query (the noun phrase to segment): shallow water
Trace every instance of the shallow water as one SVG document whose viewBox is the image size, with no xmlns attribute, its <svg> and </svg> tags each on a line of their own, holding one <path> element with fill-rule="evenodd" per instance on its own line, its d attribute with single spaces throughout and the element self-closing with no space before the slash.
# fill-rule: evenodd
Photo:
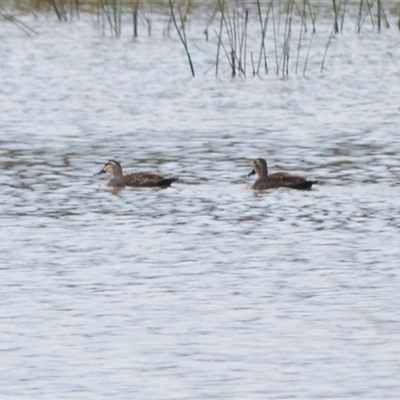
<svg viewBox="0 0 400 400">
<path fill-rule="evenodd" d="M 11 25 L 0 24 L 1 96 L 0 166 L 1 170 L 0 236 L 2 352 L 0 396 L 6 398 L 52 399 L 56 398 L 237 399 L 400 398 L 400 323 L 397 312 L 399 301 L 399 216 L 398 207 L 400 170 L 398 128 L 400 88 L 398 84 L 399 34 L 393 29 L 377 34 L 367 31 L 360 36 L 347 33 L 336 38 L 329 51 L 324 74 L 318 73 L 327 35 L 316 36 L 314 57 L 306 79 L 292 74 L 288 81 L 271 76 L 231 80 L 225 70 L 217 80 L 212 72 L 203 74 L 214 60 L 214 52 L 193 26 L 193 52 L 199 74 L 192 79 L 178 40 L 160 36 L 114 39 L 102 36 L 89 20 L 70 23 L 38 22 L 39 36 L 26 37 Z M 115 194 L 105 189 L 104 178 L 93 176 L 108 158 L 120 159 L 126 171 L 151 170 L 180 177 L 180 181 L 167 190 L 125 189 Z M 311 192 L 278 190 L 257 194 L 248 189 L 252 158 L 265 156 L 271 171 L 285 170 L 305 174 L 320 181 Z"/>
</svg>

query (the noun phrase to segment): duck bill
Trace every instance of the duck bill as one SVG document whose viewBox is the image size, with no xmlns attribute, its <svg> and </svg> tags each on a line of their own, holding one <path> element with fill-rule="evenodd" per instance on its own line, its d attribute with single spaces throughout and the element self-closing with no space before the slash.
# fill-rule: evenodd
<svg viewBox="0 0 400 400">
<path fill-rule="evenodd" d="M 103 169 L 97 173 L 93 174 L 96 176 L 107 172 Z"/>
<path fill-rule="evenodd" d="M 247 175 L 250 176 L 256 174 L 256 172 L 253 168 L 252 171 Z"/>
</svg>

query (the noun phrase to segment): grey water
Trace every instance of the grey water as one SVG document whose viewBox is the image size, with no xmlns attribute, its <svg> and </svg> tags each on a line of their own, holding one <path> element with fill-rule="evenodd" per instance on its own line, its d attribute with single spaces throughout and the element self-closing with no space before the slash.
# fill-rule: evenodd
<svg viewBox="0 0 400 400">
<path fill-rule="evenodd" d="M 0 22 L 0 185 L 0 333 L 0 399 L 395 399 L 400 398 L 400 270 L 400 199 L 399 82 L 400 37 L 396 29 L 344 33 L 332 39 L 322 74 L 319 70 L 332 24 L 326 20 L 323 32 L 315 36 L 306 77 L 292 68 L 289 79 L 280 79 L 271 68 L 269 75 L 231 79 L 227 60 L 221 62 L 220 76 L 214 76 L 215 41 L 205 42 L 201 23 L 192 22 L 189 39 L 197 77 L 192 78 L 179 38 L 162 35 L 163 19 L 154 21 L 154 34 L 133 39 L 128 33 L 119 38 L 104 37 L 90 16 L 83 15 L 79 21 L 59 23 L 50 15 L 24 18 L 40 33 L 29 37 L 7 21 Z M 141 189 L 107 190 L 104 177 L 93 176 L 110 157 L 121 161 L 125 171 L 155 171 L 181 179 L 166 190 Z M 284 171 L 304 174 L 320 181 L 311 191 L 272 190 L 256 194 L 249 188 L 251 163 L 255 157 L 266 157 L 271 172 Z M 258 41 L 248 44 L 256 53 Z"/>
</svg>

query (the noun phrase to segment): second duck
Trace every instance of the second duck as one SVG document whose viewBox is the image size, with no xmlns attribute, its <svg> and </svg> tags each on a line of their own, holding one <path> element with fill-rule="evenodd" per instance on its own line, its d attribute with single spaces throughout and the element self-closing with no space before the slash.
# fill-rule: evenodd
<svg viewBox="0 0 400 400">
<path fill-rule="evenodd" d="M 110 160 L 106 162 L 101 171 L 99 171 L 96 175 L 104 173 L 109 173 L 114 177 L 109 181 L 108 186 L 116 188 L 122 188 L 127 186 L 132 187 L 156 187 L 165 188 L 170 186 L 174 182 L 178 180 L 178 178 L 174 177 L 167 178 L 155 173 L 146 172 L 130 173 L 132 174 L 123 175 L 122 166 L 118 161 L 114 160 Z"/>
<path fill-rule="evenodd" d="M 258 158 L 253 161 L 253 167 L 252 171 L 247 176 L 253 175 L 257 173 L 258 177 L 254 184 L 252 185 L 252 189 L 257 190 L 262 190 L 283 187 L 295 189 L 306 190 L 311 188 L 313 184 L 317 183 L 317 181 L 308 180 L 304 177 L 287 173 L 282 172 L 278 173 L 268 174 L 268 169 L 266 160 L 262 158 Z"/>
</svg>

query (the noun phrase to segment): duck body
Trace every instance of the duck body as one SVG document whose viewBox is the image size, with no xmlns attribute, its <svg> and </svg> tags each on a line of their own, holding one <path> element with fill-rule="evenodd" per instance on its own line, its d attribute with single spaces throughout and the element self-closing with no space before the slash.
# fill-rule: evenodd
<svg viewBox="0 0 400 400">
<path fill-rule="evenodd" d="M 123 175 L 122 170 L 121 164 L 117 161 L 113 160 L 109 160 L 104 166 L 102 170 L 97 174 L 108 173 L 114 177 L 108 182 L 108 186 L 116 188 L 131 187 L 156 187 L 165 188 L 170 186 L 174 182 L 179 179 L 174 177 L 168 178 L 161 175 L 149 172 L 144 172 L 134 173 Z"/>
<path fill-rule="evenodd" d="M 302 176 L 282 172 L 270 174 L 268 174 L 268 169 L 267 165 L 266 160 L 262 158 L 259 158 L 253 161 L 253 170 L 249 174 L 249 176 L 257 173 L 258 177 L 254 184 L 252 185 L 252 189 L 257 190 L 263 190 L 283 187 L 288 188 L 302 190 L 307 190 L 311 189 L 312 185 L 319 181 L 315 181 L 309 180 Z"/>
</svg>

